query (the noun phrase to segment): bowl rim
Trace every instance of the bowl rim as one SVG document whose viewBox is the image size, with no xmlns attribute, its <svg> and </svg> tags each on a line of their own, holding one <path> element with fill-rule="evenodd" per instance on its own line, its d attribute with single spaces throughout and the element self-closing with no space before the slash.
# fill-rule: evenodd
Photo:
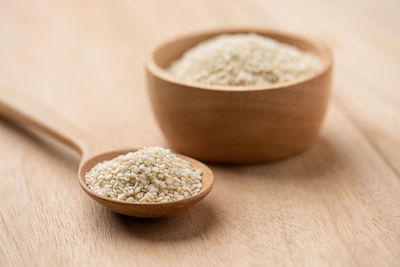
<svg viewBox="0 0 400 267">
<path fill-rule="evenodd" d="M 331 48 L 324 42 L 315 36 L 307 35 L 307 36 L 278 29 L 254 27 L 230 27 L 228 28 L 222 28 L 197 31 L 179 35 L 161 42 L 152 48 L 145 67 L 148 72 L 162 80 L 176 85 L 189 87 L 196 89 L 215 91 L 240 92 L 259 91 L 279 89 L 287 88 L 292 86 L 306 83 L 323 75 L 333 67 L 333 56 Z M 267 36 L 272 35 L 278 35 L 288 37 L 292 39 L 296 39 L 313 47 L 318 51 L 317 57 L 323 56 L 327 58 L 326 62 L 323 62 L 323 67 L 315 73 L 307 77 L 293 81 L 281 83 L 275 85 L 261 86 L 235 86 L 213 85 L 187 81 L 177 78 L 161 67 L 154 61 L 154 56 L 157 51 L 163 47 L 185 39 L 197 37 L 203 35 L 233 34 L 234 33 L 254 33 Z"/>
</svg>

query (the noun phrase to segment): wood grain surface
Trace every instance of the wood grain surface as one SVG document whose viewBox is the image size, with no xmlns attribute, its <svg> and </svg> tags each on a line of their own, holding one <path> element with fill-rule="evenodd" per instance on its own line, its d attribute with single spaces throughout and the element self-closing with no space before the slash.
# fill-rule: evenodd
<svg viewBox="0 0 400 267">
<path fill-rule="evenodd" d="M 131 218 L 113 213 L 93 201 L 81 190 L 76 176 L 79 160 L 76 154 L 52 141 L 24 131 L 2 119 L 0 126 L 0 266 L 325 266 L 400 266 L 400 38 L 399 1 L 321 1 L 313 0 L 291 1 L 227 1 L 131 1 L 81 0 L 61 1 L 39 0 L 35 1 L 1 0 L 0 5 L 0 87 L 10 88 L 33 97 L 78 126 L 104 140 L 125 146 L 167 145 L 151 113 L 145 85 L 144 64 L 152 46 L 166 38 L 196 30 L 225 26 L 246 26 L 271 27 L 319 36 L 332 46 L 335 57 L 335 68 L 332 101 L 320 136 L 308 150 L 291 158 L 271 164 L 240 166 L 210 165 L 216 177 L 214 189 L 206 199 L 190 210 L 175 216 L 156 220 Z"/>
</svg>

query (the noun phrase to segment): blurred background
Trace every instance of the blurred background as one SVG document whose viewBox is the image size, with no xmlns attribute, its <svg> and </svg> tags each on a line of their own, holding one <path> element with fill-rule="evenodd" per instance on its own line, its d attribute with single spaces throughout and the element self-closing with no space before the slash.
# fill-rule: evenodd
<svg viewBox="0 0 400 267">
<path fill-rule="evenodd" d="M 11 86 L 18 90 L 26 90 L 39 97 L 41 102 L 57 109 L 70 120 L 76 121 L 89 131 L 97 133 L 100 137 L 130 144 L 136 140 L 146 145 L 159 142 L 162 138 L 149 110 L 146 92 L 143 66 L 153 46 L 167 38 L 193 31 L 218 27 L 243 26 L 271 27 L 319 37 L 328 43 L 335 52 L 334 102 L 347 110 L 356 110 L 357 122 L 364 128 L 371 121 L 386 128 L 385 121 L 376 121 L 371 110 L 380 109 L 383 104 L 388 116 L 392 116 L 390 108 L 396 110 L 400 107 L 398 65 L 400 40 L 398 36 L 400 25 L 397 13 L 400 8 L 399 1 L 319 1 L 315 0 L 291 1 L 265 1 L 261 0 L 239 1 L 222 0 L 186 1 L 114 1 L 92 0 L 53 1 L 39 0 L 35 1 L 1 0 L 0 6 L 0 86 Z M 135 113 L 135 109 L 127 106 L 138 107 L 139 114 Z M 144 118 L 148 124 L 140 123 Z M 360 86 L 353 86 L 356 81 Z"/>
</svg>

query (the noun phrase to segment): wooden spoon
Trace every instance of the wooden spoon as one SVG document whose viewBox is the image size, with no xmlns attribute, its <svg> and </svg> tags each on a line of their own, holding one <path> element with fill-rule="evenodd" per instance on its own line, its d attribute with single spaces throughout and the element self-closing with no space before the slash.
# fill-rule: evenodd
<svg viewBox="0 0 400 267">
<path fill-rule="evenodd" d="M 90 137 L 56 116 L 53 112 L 47 110 L 13 91 L 1 91 L 0 100 L 0 115 L 20 124 L 25 128 L 34 130 L 38 130 L 50 136 L 80 153 L 81 159 L 78 174 L 79 181 L 82 188 L 89 196 L 104 206 L 118 213 L 138 217 L 151 218 L 167 216 L 183 210 L 192 206 L 202 199 L 211 191 L 214 179 L 212 171 L 205 165 L 194 159 L 178 154 L 178 156 L 190 162 L 193 168 L 199 168 L 203 170 L 202 187 L 199 193 L 192 196 L 179 200 L 166 202 L 142 203 L 135 203 L 111 199 L 98 194 L 92 191 L 86 184 L 85 179 L 85 175 L 94 165 L 105 160 L 109 160 L 119 155 L 138 150 L 138 148 L 128 149 L 113 149 L 112 147 L 101 142 L 96 142 L 93 137 Z"/>
</svg>

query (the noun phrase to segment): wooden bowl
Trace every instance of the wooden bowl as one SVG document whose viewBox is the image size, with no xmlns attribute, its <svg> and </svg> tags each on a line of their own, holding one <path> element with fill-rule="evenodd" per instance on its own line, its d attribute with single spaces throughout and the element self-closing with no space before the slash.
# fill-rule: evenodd
<svg viewBox="0 0 400 267">
<path fill-rule="evenodd" d="M 172 146 L 181 153 L 204 161 L 222 163 L 248 163 L 269 161 L 287 157 L 301 150 L 310 145 L 317 135 L 327 108 L 330 93 L 332 66 L 333 62 L 331 50 L 320 41 L 274 30 L 256 29 L 244 29 L 216 30 L 187 35 L 161 44 L 153 51 L 146 67 L 147 84 L 154 113 L 162 131 Z M 310 77 L 300 80 L 272 86 L 259 87 L 255 86 L 215 86 L 189 82 L 180 80 L 164 70 L 167 65 L 178 58 L 188 49 L 205 40 L 224 33 L 245 33 L 254 32 L 295 46 L 303 50 L 311 52 L 319 56 L 323 63 L 322 69 Z"/>
</svg>

